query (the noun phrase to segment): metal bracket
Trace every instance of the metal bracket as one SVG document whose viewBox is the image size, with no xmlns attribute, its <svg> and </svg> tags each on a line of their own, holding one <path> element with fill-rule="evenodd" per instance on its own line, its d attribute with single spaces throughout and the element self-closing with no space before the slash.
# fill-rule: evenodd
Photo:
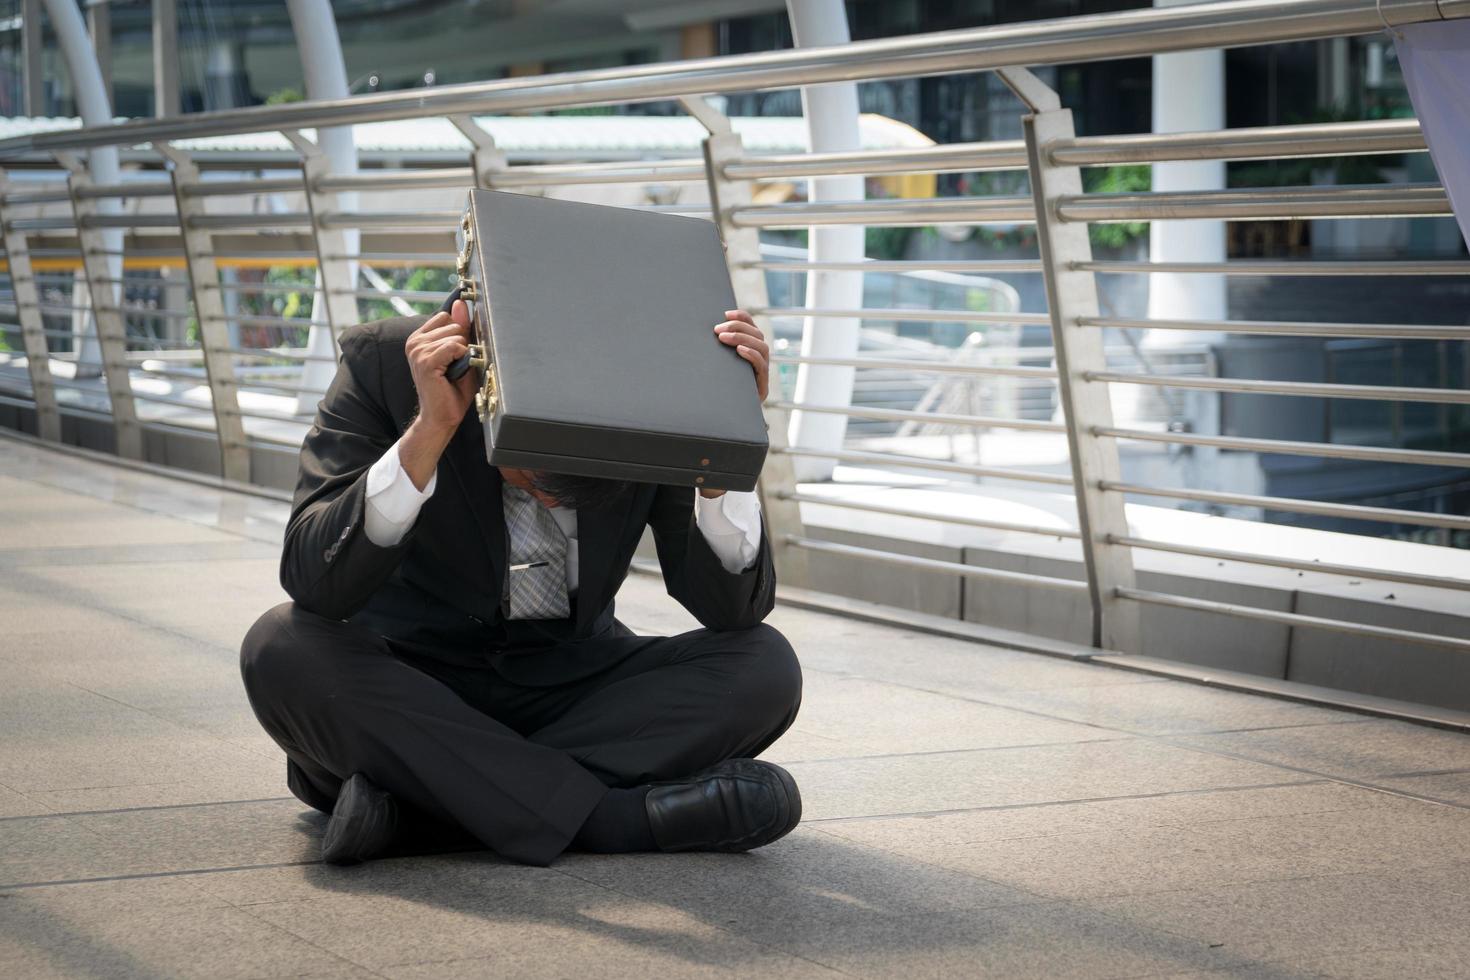
<svg viewBox="0 0 1470 980">
<path fill-rule="evenodd" d="M 1078 319 L 1098 316 L 1098 299 L 1094 274 L 1087 269 L 1092 257 L 1087 223 L 1060 221 L 1054 206 L 1059 197 L 1082 194 L 1080 167 L 1047 163 L 1042 148 L 1054 141 L 1073 138 L 1075 133 L 1071 110 L 1055 109 L 1027 115 L 1023 123 L 1059 388 L 1068 441 L 1085 569 L 1092 608 L 1092 645 L 1129 653 L 1140 653 L 1139 612 L 1136 604 L 1120 597 L 1119 590 L 1134 588 L 1135 579 L 1131 550 L 1114 542 L 1129 535 L 1122 493 L 1102 489 L 1103 483 L 1119 483 L 1120 464 L 1116 440 L 1095 431 L 1112 425 L 1110 390 L 1106 382 L 1089 380 L 1089 373 L 1107 370 L 1101 331 L 1078 327 Z"/>
<path fill-rule="evenodd" d="M 711 105 L 705 96 L 682 96 L 677 99 L 687 112 L 701 123 L 711 136 L 733 134 L 733 129 L 728 117 Z"/>
<path fill-rule="evenodd" d="M 290 142 L 301 158 L 304 192 L 308 210 L 325 304 L 325 314 L 335 351 L 342 331 L 358 322 L 360 317 L 356 293 L 356 279 L 352 260 L 347 258 L 349 250 L 346 236 L 341 229 L 329 228 L 324 223 L 324 216 L 339 210 L 339 200 L 335 192 L 322 191 L 319 186 L 321 179 L 330 173 L 330 161 L 319 145 L 295 130 L 281 130 L 281 135 Z"/>
<path fill-rule="evenodd" d="M 50 353 L 43 320 L 39 307 L 39 294 L 34 277 L 26 233 L 15 229 L 10 221 L 5 199 L 9 186 L 6 173 L 0 169 L 0 224 L 12 293 L 15 300 L 37 419 L 37 433 L 44 440 L 60 442 L 62 437 L 60 418 L 55 386 L 50 367 Z"/>
<path fill-rule="evenodd" d="M 187 153 L 165 143 L 153 143 L 153 149 L 168 162 L 174 189 L 174 196 L 207 379 L 210 391 L 220 455 L 222 476 L 231 481 L 249 482 L 250 462 L 248 441 L 238 403 L 238 387 L 225 313 L 211 232 L 193 227 L 193 219 L 205 213 L 204 199 L 190 195 L 187 190 L 200 182 L 199 170 Z"/>
<path fill-rule="evenodd" d="M 471 160 L 476 186 L 483 189 L 492 189 L 493 181 L 492 175 L 507 168 L 506 154 L 498 148 L 492 135 L 482 127 L 469 114 L 456 114 L 448 117 L 450 121 L 472 144 Z"/>
<path fill-rule="evenodd" d="M 92 185 L 90 173 L 79 155 L 62 152 L 54 156 L 68 170 L 68 183 L 84 274 L 88 287 L 105 382 L 109 394 L 117 455 L 138 461 L 144 458 L 142 432 L 132 391 L 127 354 L 126 328 L 120 304 L 121 286 L 113 283 L 106 243 L 94 220 L 100 211 L 97 198 L 80 196 L 79 190 Z"/>
<path fill-rule="evenodd" d="M 1020 66 L 996 69 L 996 74 L 1009 89 L 1034 113 L 1053 111 L 1061 108 L 1060 98 L 1057 92 L 1047 85 L 1029 69 Z"/>
<path fill-rule="evenodd" d="M 723 177 L 724 164 L 743 157 L 743 144 L 725 117 L 700 99 L 680 99 L 710 132 L 703 145 L 706 173 L 713 216 L 725 246 L 726 260 L 738 303 L 761 310 L 769 306 L 764 270 L 754 267 L 760 258 L 758 230 L 734 225 L 730 218 L 732 208 L 751 203 L 752 182 L 729 180 Z M 807 554 L 802 548 L 790 544 L 788 538 L 804 536 L 799 503 L 791 498 L 797 489 L 792 456 L 784 452 L 788 444 L 789 415 L 785 409 L 764 405 L 770 448 L 758 485 L 769 533 L 772 557 L 779 578 L 790 586 L 805 587 L 809 582 Z M 756 313 L 754 320 L 773 349 L 775 340 L 770 316 Z"/>
</svg>

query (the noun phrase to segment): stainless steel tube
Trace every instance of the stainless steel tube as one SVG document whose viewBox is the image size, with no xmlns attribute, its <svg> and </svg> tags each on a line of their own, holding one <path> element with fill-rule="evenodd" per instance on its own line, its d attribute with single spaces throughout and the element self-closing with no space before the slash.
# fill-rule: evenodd
<svg viewBox="0 0 1470 980">
<path fill-rule="evenodd" d="M 1219 321 L 1105 317 L 1084 317 L 1078 319 L 1077 326 L 1125 329 L 1157 329 L 1231 333 L 1259 335 L 1343 337 L 1376 339 L 1381 338 L 1443 340 L 1470 340 L 1470 326 L 1426 326 L 1395 324 L 1363 324 L 1269 321 L 1224 320 Z"/>
<path fill-rule="evenodd" d="M 821 541 L 797 535 L 785 535 L 785 542 L 790 545 L 812 551 L 933 571 L 946 572 L 966 577 L 1084 594 L 1088 590 L 1085 582 L 990 568 L 890 552 L 857 546 Z"/>
<path fill-rule="evenodd" d="M 1470 404 L 1470 391 L 1445 388 L 1418 388 L 1391 386 L 1269 381 L 1104 372 L 1085 372 L 1087 380 L 1161 387 L 1191 388 L 1239 393 L 1283 395 L 1287 396 L 1408 401 L 1433 403 Z"/>
</svg>

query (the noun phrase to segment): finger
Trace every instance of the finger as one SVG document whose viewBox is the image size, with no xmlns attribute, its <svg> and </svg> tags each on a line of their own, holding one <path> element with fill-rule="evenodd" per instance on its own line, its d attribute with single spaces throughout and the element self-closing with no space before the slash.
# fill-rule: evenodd
<svg viewBox="0 0 1470 980">
<path fill-rule="evenodd" d="M 437 312 L 431 316 L 418 328 L 410 334 L 409 340 L 412 340 L 438 328 L 449 322 L 449 315 L 442 312 Z"/>
<path fill-rule="evenodd" d="M 446 368 L 458 358 L 468 352 L 468 345 L 460 338 L 446 338 L 425 349 L 421 356 L 421 363 L 433 370 L 441 370 Z"/>
<path fill-rule="evenodd" d="M 752 315 L 743 310 L 737 309 L 725 311 L 725 316 L 732 320 L 743 321 L 753 326 L 755 325 Z"/>
<path fill-rule="evenodd" d="M 715 328 L 716 332 L 736 331 L 753 336 L 763 336 L 762 330 L 749 320 L 736 319 L 732 318 L 717 324 Z"/>
<path fill-rule="evenodd" d="M 748 346 L 759 351 L 763 357 L 769 356 L 769 349 L 763 337 L 731 330 L 723 332 L 717 336 L 721 343 L 734 347 L 738 347 L 742 345 Z"/>
<path fill-rule="evenodd" d="M 737 353 L 744 359 L 751 363 L 756 375 L 758 394 L 763 401 L 766 397 L 768 390 L 767 360 L 761 353 L 749 347 L 743 345 L 737 348 Z"/>
<path fill-rule="evenodd" d="M 427 331 L 418 337 L 416 346 L 421 347 L 434 343 L 447 338 L 456 337 L 468 340 L 467 327 L 452 321 L 448 321 L 434 329 Z"/>
<path fill-rule="evenodd" d="M 453 321 L 468 329 L 471 323 L 470 316 L 467 304 L 462 300 L 457 299 L 453 304 L 450 316 Z"/>
</svg>

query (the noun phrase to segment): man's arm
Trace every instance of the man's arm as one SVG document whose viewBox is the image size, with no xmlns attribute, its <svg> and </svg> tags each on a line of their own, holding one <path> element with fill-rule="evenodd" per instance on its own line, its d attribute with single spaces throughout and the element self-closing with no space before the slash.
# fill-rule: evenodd
<svg viewBox="0 0 1470 980">
<path fill-rule="evenodd" d="M 301 469 L 282 556 L 281 579 L 283 587 L 301 606 L 331 618 L 347 618 L 360 609 L 396 568 L 412 538 L 405 532 L 390 547 L 379 546 L 367 533 L 366 512 L 371 470 L 394 445 L 398 430 L 383 401 L 376 337 L 364 331 L 347 331 L 342 337 L 342 361 L 301 450 Z M 440 313 L 427 321 L 408 338 L 406 350 L 419 398 L 419 415 L 396 445 L 401 464 L 419 491 L 427 488 L 443 451 L 468 408 L 474 381 L 469 375 L 453 383 L 444 378 L 444 368 L 466 350 L 468 318 L 462 304 L 456 305 L 454 318 Z"/>
<path fill-rule="evenodd" d="M 695 494 L 688 488 L 665 486 L 659 488 L 649 517 L 668 594 L 681 603 L 706 628 L 718 630 L 748 629 L 761 622 L 774 606 L 775 576 L 762 519 L 757 552 L 748 567 L 730 572 L 695 519 Z"/>
</svg>

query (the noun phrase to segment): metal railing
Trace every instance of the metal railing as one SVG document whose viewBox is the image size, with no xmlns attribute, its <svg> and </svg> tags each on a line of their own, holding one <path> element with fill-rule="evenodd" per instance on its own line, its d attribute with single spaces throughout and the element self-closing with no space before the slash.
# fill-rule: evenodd
<svg viewBox="0 0 1470 980">
<path fill-rule="evenodd" d="M 1087 596 L 1096 646 L 1139 651 L 1139 607 L 1161 606 L 1466 650 L 1470 640 L 1200 599 L 1138 587 L 1134 553 L 1158 552 L 1429 586 L 1435 577 L 1149 539 L 1130 530 L 1123 502 L 1131 496 L 1470 531 L 1464 516 L 1124 479 L 1120 444 L 1467 468 L 1470 454 L 1180 431 L 1114 420 L 1114 389 L 1169 392 L 1470 404 L 1470 390 L 1218 377 L 1200 360 L 1192 373 L 1161 373 L 1140 354 L 1120 369 L 1114 337 L 1153 327 L 1212 333 L 1465 342 L 1470 327 L 1283 321 L 1182 321 L 1103 315 L 1096 276 L 1189 273 L 1260 276 L 1466 276 L 1470 262 L 1258 261 L 1217 264 L 1095 260 L 1088 223 L 1193 218 L 1244 220 L 1449 215 L 1446 195 L 1437 185 L 1323 186 L 1193 192 L 1083 193 L 1082 166 L 1424 152 L 1424 139 L 1411 119 L 1160 135 L 1078 137 L 1056 95 L 1018 65 L 1044 65 L 1375 32 L 1390 24 L 1470 16 L 1465 0 L 1233 0 L 776 52 L 593 71 L 119 123 L 0 140 L 0 160 L 52 158 L 65 180 L 35 187 L 12 171 L 0 197 L 13 330 L 23 339 L 23 357 L 1 366 L 11 401 L 33 410 L 42 438 L 60 440 L 65 411 L 109 417 L 120 455 L 141 457 L 150 426 L 212 428 L 224 476 L 250 480 L 253 446 L 298 441 L 310 419 L 310 397 L 329 375 L 336 337 L 377 300 L 424 311 L 435 291 L 387 285 L 382 270 L 449 265 L 455 211 L 344 208 L 339 194 L 486 187 L 539 193 L 613 184 L 702 186 L 709 198 L 648 208 L 709 215 L 723 231 L 737 294 L 774 340 L 773 317 L 801 316 L 817 331 L 829 320 L 885 324 L 897 339 L 907 324 L 958 325 L 974 336 L 1005 329 L 1007 356 L 979 358 L 893 346 L 842 358 L 780 351 L 774 361 L 785 369 L 846 368 L 915 389 L 910 404 L 824 404 L 779 391 L 767 406 L 773 445 L 762 489 L 782 580 L 806 585 L 809 556 L 888 565 Z M 724 92 L 981 70 L 995 70 L 1025 104 L 1024 140 L 898 150 L 753 156 L 705 97 Z M 703 159 L 509 166 L 472 115 L 679 99 L 708 131 Z M 1086 571 L 1082 581 L 946 561 L 819 539 L 802 522 L 802 508 L 814 506 L 1074 541 Z M 1045 309 L 816 309 L 768 302 L 768 276 L 852 272 L 1041 276 Z M 841 224 L 908 226 L 993 223 L 1034 225 L 1040 256 L 999 260 L 889 259 L 855 263 L 765 258 L 760 232 Z M 827 459 L 865 474 L 903 474 L 969 486 L 982 481 L 1072 495 L 1076 529 L 926 510 L 868 495 L 821 494 L 795 478 L 801 458 Z M 335 173 L 302 130 L 426 116 L 449 116 L 472 143 L 463 167 Z M 763 183 L 842 174 L 938 174 L 989 170 L 1026 171 L 1028 195 L 755 203 Z M 282 131 L 300 154 L 300 174 L 207 178 L 176 141 L 200 136 Z M 949 450 L 927 453 L 915 429 L 1018 432 L 1057 442 L 1056 465 L 1036 469 Z M 910 428 L 889 443 L 787 444 L 790 412 L 832 413 Z M 112 187 L 91 184 L 78 154 L 97 147 L 148 144 L 160 155 L 160 169 Z M 1044 418 L 1015 408 L 969 407 L 931 383 L 948 374 L 975 384 L 1013 383 L 1048 393 Z M 186 275 L 187 302 L 142 311 L 125 302 L 131 280 L 179 282 Z M 37 265 L 82 272 L 88 303 L 43 299 Z M 167 355 L 147 359 L 127 316 L 175 322 Z M 321 297 L 310 319 L 246 301 L 294 294 Z M 309 269 L 312 282 L 241 281 L 239 269 Z M 76 305 L 88 309 L 96 327 L 87 335 L 54 322 Z M 1047 334 L 1033 349 L 1015 340 L 1029 330 Z"/>
</svg>

